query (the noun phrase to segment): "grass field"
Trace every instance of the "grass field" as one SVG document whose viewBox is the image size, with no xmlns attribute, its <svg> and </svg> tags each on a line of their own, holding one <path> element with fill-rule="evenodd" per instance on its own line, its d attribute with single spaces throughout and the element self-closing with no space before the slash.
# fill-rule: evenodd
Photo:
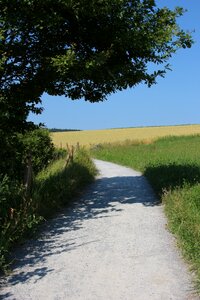
<svg viewBox="0 0 200 300">
<path fill-rule="evenodd" d="M 65 147 L 67 142 L 70 145 L 74 145 L 78 143 L 84 146 L 89 146 L 102 143 L 122 142 L 128 140 L 133 141 L 139 141 L 143 140 L 148 143 L 157 138 L 170 135 L 183 135 L 196 134 L 200 134 L 200 125 L 186 125 L 184 126 L 171 126 L 155 127 L 133 128 L 118 129 L 96 130 L 79 131 L 69 132 L 60 132 L 52 133 L 52 137 L 54 144 L 58 147 Z"/>
<path fill-rule="evenodd" d="M 107 144 L 92 150 L 92 155 L 97 158 L 118 163 L 142 171 L 149 181 L 157 195 L 165 205 L 165 211 L 168 218 L 168 224 L 171 231 L 176 234 L 180 246 L 183 254 L 190 262 L 192 267 L 196 271 L 197 277 L 197 287 L 200 293 L 200 135 L 192 136 L 169 137 L 165 137 L 157 140 L 149 144 L 135 143 L 131 144 L 127 143 L 117 145 Z"/>
</svg>

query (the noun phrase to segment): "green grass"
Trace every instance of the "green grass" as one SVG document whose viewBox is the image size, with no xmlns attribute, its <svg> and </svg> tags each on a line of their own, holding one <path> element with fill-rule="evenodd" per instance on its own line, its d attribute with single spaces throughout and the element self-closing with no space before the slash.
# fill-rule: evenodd
<svg viewBox="0 0 200 300">
<path fill-rule="evenodd" d="M 178 188 L 171 190 L 167 192 L 163 195 L 162 199 L 165 204 L 165 211 L 169 221 L 169 227 L 172 232 L 178 237 L 178 243 L 181 249 L 183 254 L 186 258 L 191 263 L 191 267 L 196 273 L 196 286 L 200 294 L 200 184 L 191 185 L 185 184 L 182 188 Z"/>
<path fill-rule="evenodd" d="M 165 209 L 168 220 L 170 230 L 177 236 L 177 240 L 182 250 L 182 253 L 191 264 L 192 268 L 196 271 L 197 277 L 197 288 L 200 292 L 200 135 L 194 136 L 166 137 L 158 140 L 150 144 L 135 144 L 125 143 L 120 145 L 114 144 L 105 144 L 98 147 L 92 151 L 92 155 L 97 158 L 118 163 L 122 165 L 128 166 L 141 171 L 146 176 L 160 200 L 165 204 Z"/>
<path fill-rule="evenodd" d="M 96 173 L 95 167 L 88 154 L 85 150 L 81 149 L 76 153 L 73 163 L 70 163 L 69 166 L 65 167 L 65 158 L 60 159 L 52 164 L 47 168 L 38 174 L 35 181 L 33 196 L 34 201 L 37 203 L 37 210 L 40 215 L 46 218 L 54 214 L 55 210 L 59 210 L 60 208 L 69 204 L 71 200 L 74 196 L 78 195 L 83 188 L 93 181 Z"/>
</svg>

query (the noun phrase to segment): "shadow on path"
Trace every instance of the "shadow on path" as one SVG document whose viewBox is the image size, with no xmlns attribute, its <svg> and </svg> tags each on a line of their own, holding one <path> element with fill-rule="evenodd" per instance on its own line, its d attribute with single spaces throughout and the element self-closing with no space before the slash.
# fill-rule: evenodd
<svg viewBox="0 0 200 300">
<path fill-rule="evenodd" d="M 53 219 L 45 223 L 41 228 L 41 230 L 37 240 L 30 240 L 26 242 L 24 246 L 17 249 L 14 254 L 16 262 L 13 266 L 13 272 L 8 278 L 2 278 L 1 282 L 8 285 L 15 285 L 19 283 L 23 284 L 30 280 L 36 282 L 54 270 L 47 267 L 45 264 L 47 257 L 57 255 L 63 252 L 72 251 L 89 243 L 97 242 L 97 240 L 93 240 L 80 243 L 80 240 L 84 241 L 84 236 L 81 236 L 81 232 L 76 238 L 71 238 L 67 235 L 63 237 L 68 231 L 77 231 L 84 227 L 84 220 L 113 217 L 117 215 L 122 211 L 125 204 L 132 205 L 139 203 L 146 207 L 159 205 L 159 203 L 155 197 L 151 188 L 143 176 L 124 176 L 120 177 L 115 177 L 98 179 L 89 187 L 81 198 L 76 200 L 72 206 L 63 210 L 63 212 Z M 11 296 L 4 294 L 4 299 L 8 298 Z M 28 266 L 28 272 L 24 271 Z"/>
</svg>

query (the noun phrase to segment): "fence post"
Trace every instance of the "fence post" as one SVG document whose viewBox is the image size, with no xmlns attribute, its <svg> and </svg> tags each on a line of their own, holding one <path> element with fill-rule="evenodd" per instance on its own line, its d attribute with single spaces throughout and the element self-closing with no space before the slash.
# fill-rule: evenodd
<svg viewBox="0 0 200 300">
<path fill-rule="evenodd" d="M 29 196 L 31 192 L 33 181 L 33 176 L 32 161 L 32 157 L 30 153 L 27 157 L 26 161 L 26 165 L 24 177 L 25 194 L 27 196 Z"/>
<path fill-rule="evenodd" d="M 74 154 L 74 146 L 72 146 L 70 147 L 67 143 L 66 145 L 68 154 L 66 159 L 66 163 L 65 166 L 67 167 L 70 162 L 73 162 Z"/>
</svg>

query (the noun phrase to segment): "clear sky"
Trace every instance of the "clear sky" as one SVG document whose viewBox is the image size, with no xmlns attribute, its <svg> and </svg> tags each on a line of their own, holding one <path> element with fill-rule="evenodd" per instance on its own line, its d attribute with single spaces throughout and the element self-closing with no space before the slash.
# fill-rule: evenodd
<svg viewBox="0 0 200 300">
<path fill-rule="evenodd" d="M 168 71 L 164 79 L 159 77 L 158 83 L 150 88 L 142 84 L 133 89 L 124 90 L 123 92 L 118 92 L 108 97 L 107 101 L 93 104 L 82 100 L 73 101 L 64 97 L 54 97 L 46 95 L 42 96 L 44 111 L 40 116 L 30 115 L 29 120 L 33 121 L 36 123 L 42 122 L 49 128 L 57 128 L 80 129 L 84 130 L 89 129 L 99 129 L 129 127 L 166 125 L 193 124 L 200 124 L 200 26 L 200 20 L 199 16 L 200 10 L 200 0 L 176 0 L 172 1 L 166 0 L 160 0 L 156 2 L 161 6 L 167 6 L 171 8 L 175 6 L 180 6 L 189 10 L 179 20 L 181 27 L 190 31 L 195 30 L 193 36 L 195 43 L 190 49 L 180 50 L 173 57 L 170 62 L 173 71 Z"/>
</svg>

